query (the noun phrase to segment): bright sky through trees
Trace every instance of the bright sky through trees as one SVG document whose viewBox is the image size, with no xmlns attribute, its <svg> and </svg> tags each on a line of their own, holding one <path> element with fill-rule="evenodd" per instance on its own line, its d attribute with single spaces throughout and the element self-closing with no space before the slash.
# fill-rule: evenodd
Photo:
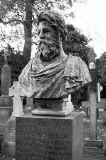
<svg viewBox="0 0 106 160">
<path fill-rule="evenodd" d="M 96 53 L 99 57 L 105 50 L 106 52 L 106 0 L 85 0 L 85 3 L 78 4 L 76 3 L 73 8 L 73 10 L 75 14 L 75 19 L 73 19 L 73 24 L 79 28 L 81 29 L 84 34 L 89 36 L 93 40 L 90 43 L 91 46 L 93 46 Z"/>
</svg>

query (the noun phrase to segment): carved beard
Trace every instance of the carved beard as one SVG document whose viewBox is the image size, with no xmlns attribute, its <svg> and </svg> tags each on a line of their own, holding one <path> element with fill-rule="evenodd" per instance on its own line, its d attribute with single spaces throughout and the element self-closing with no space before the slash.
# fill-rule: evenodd
<svg viewBox="0 0 106 160">
<path fill-rule="evenodd" d="M 59 56 L 60 52 L 59 54 L 59 45 L 55 44 L 57 43 L 53 43 L 47 42 L 49 43 L 45 42 L 40 42 L 38 49 L 39 48 L 40 55 L 40 59 L 43 61 L 47 62 L 51 61 L 58 56 Z"/>
</svg>

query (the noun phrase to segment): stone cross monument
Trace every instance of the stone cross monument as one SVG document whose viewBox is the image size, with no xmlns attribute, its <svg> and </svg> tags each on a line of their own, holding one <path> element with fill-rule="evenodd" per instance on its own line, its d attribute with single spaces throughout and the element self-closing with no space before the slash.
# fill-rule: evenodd
<svg viewBox="0 0 106 160">
<path fill-rule="evenodd" d="M 20 116 L 24 114 L 23 110 L 23 106 L 21 98 L 22 95 L 23 97 L 23 92 L 22 94 L 21 89 L 19 85 L 18 86 L 18 82 L 14 82 L 13 86 L 9 89 L 9 96 L 13 97 L 13 109 L 12 116 Z"/>
</svg>

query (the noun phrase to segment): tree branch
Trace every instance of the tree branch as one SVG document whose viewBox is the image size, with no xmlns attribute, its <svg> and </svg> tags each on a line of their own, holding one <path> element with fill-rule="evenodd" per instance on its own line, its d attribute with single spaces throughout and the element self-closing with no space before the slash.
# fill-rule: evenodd
<svg viewBox="0 0 106 160">
<path fill-rule="evenodd" d="M 24 24 L 24 21 L 23 21 L 16 19 L 11 19 L 7 21 L 2 21 L 4 20 L 0 19 L 0 23 L 3 23 L 5 25 L 15 22 L 17 22 L 23 24 Z"/>
</svg>

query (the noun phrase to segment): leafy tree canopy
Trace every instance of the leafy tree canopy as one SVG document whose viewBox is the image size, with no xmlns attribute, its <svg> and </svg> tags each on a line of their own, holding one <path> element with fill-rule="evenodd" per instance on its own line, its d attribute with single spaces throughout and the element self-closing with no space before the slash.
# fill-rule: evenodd
<svg viewBox="0 0 106 160">
<path fill-rule="evenodd" d="M 106 85 L 106 52 L 105 52 L 100 56 L 101 57 L 96 60 L 97 67 L 98 69 L 97 68 L 98 74 L 98 78 L 100 79 L 101 83 L 104 83 L 102 84 Z"/>
<path fill-rule="evenodd" d="M 88 65 L 90 62 L 95 60 L 96 55 L 93 49 L 94 48 L 89 47 L 88 44 L 89 40 L 85 35 L 80 33 L 80 31 L 72 25 L 67 25 L 67 37 L 66 41 L 64 45 L 64 48 L 67 54 L 71 53 L 73 55 L 81 57 Z"/>
</svg>

